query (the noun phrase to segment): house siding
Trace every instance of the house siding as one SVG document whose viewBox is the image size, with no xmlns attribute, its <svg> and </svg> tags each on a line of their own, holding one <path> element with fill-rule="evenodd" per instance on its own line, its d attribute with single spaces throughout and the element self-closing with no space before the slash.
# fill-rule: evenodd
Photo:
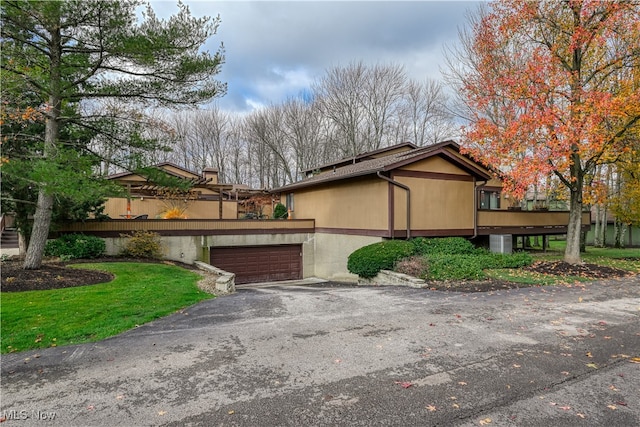
<svg viewBox="0 0 640 427">
<path fill-rule="evenodd" d="M 169 208 L 162 200 L 152 197 L 131 197 L 131 216 L 147 214 L 149 219 L 153 219 L 158 217 Z M 217 200 L 196 200 L 188 203 L 185 212 L 185 216 L 189 219 L 219 219 L 219 204 Z M 109 198 L 105 203 L 104 213 L 117 220 L 127 214 L 127 198 Z M 223 201 L 223 215 L 222 219 L 237 219 L 238 213 L 237 201 Z"/>
<path fill-rule="evenodd" d="M 374 231 L 385 233 L 388 229 L 388 195 L 387 182 L 376 178 L 367 178 L 365 179 L 357 179 L 307 190 L 303 189 L 294 192 L 294 218 L 316 218 L 316 228 Z M 284 203 L 287 194 L 282 194 Z"/>
<path fill-rule="evenodd" d="M 409 187 L 411 192 L 411 230 L 420 235 L 441 235 L 446 234 L 450 231 L 452 235 L 472 235 L 474 227 L 474 193 L 475 189 L 473 177 L 455 165 L 444 159 L 437 157 L 433 157 L 401 168 L 393 171 L 391 177 L 398 182 Z M 406 191 L 395 187 L 392 192 L 393 202 L 393 223 L 394 235 L 407 229 L 406 200 Z"/>
</svg>

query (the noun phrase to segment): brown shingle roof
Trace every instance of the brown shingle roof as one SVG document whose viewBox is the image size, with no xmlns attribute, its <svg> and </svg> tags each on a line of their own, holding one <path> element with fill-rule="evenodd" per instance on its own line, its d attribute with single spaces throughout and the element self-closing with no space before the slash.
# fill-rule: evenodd
<svg viewBox="0 0 640 427">
<path fill-rule="evenodd" d="M 348 157 L 335 161 L 325 164 L 306 169 L 299 171 L 304 174 L 311 172 L 315 170 L 320 170 L 328 168 L 332 166 L 341 167 L 351 163 L 357 163 L 364 160 L 368 160 L 367 157 L 382 154 L 386 152 L 402 148 L 412 149 L 416 149 L 419 147 L 414 144 L 409 142 L 402 143 L 363 153 L 361 153 L 355 156 Z"/>
<path fill-rule="evenodd" d="M 378 172 L 386 172 L 436 155 L 440 155 L 475 176 L 481 179 L 489 179 L 490 177 L 482 168 L 473 166 L 475 163 L 470 164 L 462 161 L 454 156 L 445 149 L 452 148 L 459 152 L 459 145 L 452 141 L 446 141 L 425 147 L 419 148 L 369 160 L 336 168 L 332 171 L 327 171 L 306 179 L 278 188 L 270 190 L 275 193 L 290 191 L 301 188 L 309 187 L 345 179 L 374 174 Z"/>
</svg>

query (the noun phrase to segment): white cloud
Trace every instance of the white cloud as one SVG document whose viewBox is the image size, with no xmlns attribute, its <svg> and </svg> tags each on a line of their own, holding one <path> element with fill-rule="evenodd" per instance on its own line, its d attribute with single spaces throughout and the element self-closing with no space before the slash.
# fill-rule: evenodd
<svg viewBox="0 0 640 427">
<path fill-rule="evenodd" d="M 226 52 L 226 61 L 218 78 L 228 83 L 228 94 L 218 102 L 223 109 L 241 111 L 272 103 L 278 103 L 309 88 L 312 81 L 323 74 L 326 69 L 360 60 L 366 64 L 391 63 L 403 65 L 409 76 L 422 80 L 426 78 L 440 78 L 439 70 L 444 64 L 442 51 L 444 42 L 454 43 L 457 39 L 458 29 L 466 23 L 466 10 L 472 10 L 479 4 L 474 2 L 388 1 L 280 1 L 230 1 L 184 0 L 194 15 L 221 15 L 222 23 L 217 34 L 208 43 L 207 48 L 214 52 L 223 41 Z M 175 3 L 167 1 L 151 1 L 159 16 L 166 16 L 177 11 Z"/>
</svg>

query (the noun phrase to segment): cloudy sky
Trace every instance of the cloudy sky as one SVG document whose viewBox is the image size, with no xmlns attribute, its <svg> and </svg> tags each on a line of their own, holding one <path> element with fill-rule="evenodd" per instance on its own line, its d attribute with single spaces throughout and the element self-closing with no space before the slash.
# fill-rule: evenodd
<svg viewBox="0 0 640 427">
<path fill-rule="evenodd" d="M 183 0 L 195 16 L 220 15 L 222 22 L 217 35 L 209 40 L 207 48 L 213 52 L 223 41 L 227 58 L 218 79 L 228 83 L 228 94 L 218 102 L 222 109 L 240 112 L 281 101 L 309 89 L 311 82 L 330 68 L 360 61 L 366 64 L 399 64 L 404 66 L 409 76 L 421 80 L 426 78 L 439 79 L 443 60 L 443 43 L 455 43 L 458 39 L 458 29 L 465 25 L 467 14 L 477 8 L 478 2 L 447 1 L 235 1 Z M 150 3 L 159 16 L 167 16 L 177 11 L 176 1 L 154 0 Z"/>
</svg>

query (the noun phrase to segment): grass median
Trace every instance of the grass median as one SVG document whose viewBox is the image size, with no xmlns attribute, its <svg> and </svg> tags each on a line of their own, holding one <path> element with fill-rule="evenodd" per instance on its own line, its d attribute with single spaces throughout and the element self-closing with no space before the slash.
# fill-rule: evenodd
<svg viewBox="0 0 640 427">
<path fill-rule="evenodd" d="M 77 265 L 73 268 L 92 269 L 111 272 L 116 278 L 111 282 L 93 285 L 51 290 L 3 293 L 0 309 L 1 323 L 1 352 L 5 353 L 88 342 L 101 340 L 176 311 L 213 296 L 198 289 L 197 282 L 202 277 L 191 271 L 172 265 L 149 263 L 114 262 Z"/>
</svg>

